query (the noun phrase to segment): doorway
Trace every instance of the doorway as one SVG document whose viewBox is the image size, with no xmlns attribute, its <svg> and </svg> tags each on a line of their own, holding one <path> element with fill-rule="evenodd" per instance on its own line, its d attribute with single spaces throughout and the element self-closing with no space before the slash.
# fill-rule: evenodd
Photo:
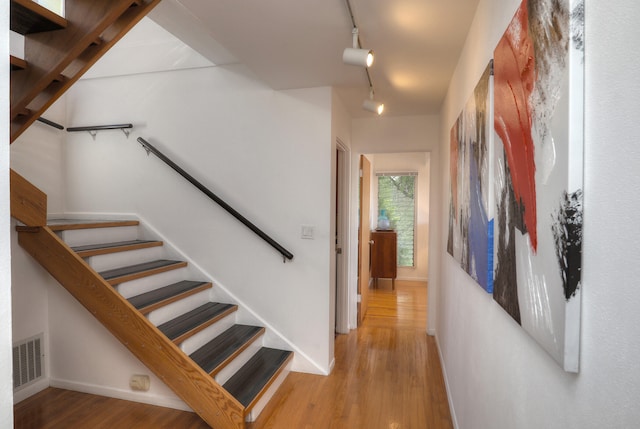
<svg viewBox="0 0 640 429">
<path fill-rule="evenodd" d="M 413 152 L 411 153 L 387 153 L 367 154 L 366 157 L 371 161 L 370 184 L 370 200 L 361 202 L 362 206 L 368 204 L 368 207 L 362 207 L 361 212 L 370 210 L 368 224 L 374 225 L 379 213 L 378 200 L 378 182 L 380 178 L 415 175 L 415 228 L 413 232 L 412 248 L 410 254 L 416 257 L 398 263 L 397 278 L 403 285 L 402 291 L 394 293 L 391 280 L 383 280 L 379 282 L 379 289 L 376 293 L 387 293 L 393 295 L 399 300 L 406 298 L 406 293 L 418 292 L 420 297 L 424 296 L 419 289 L 423 289 L 425 298 L 428 285 L 429 237 L 429 219 L 431 168 L 431 152 Z M 361 262 L 368 263 L 368 255 L 365 249 L 361 249 L 359 260 L 359 274 L 363 273 Z M 421 317 L 420 321 L 426 329 L 427 323 Z M 359 237 L 362 242 L 367 242 L 366 237 Z M 426 301 L 424 305 L 426 315 Z M 374 302 L 374 314 L 376 304 Z"/>
</svg>

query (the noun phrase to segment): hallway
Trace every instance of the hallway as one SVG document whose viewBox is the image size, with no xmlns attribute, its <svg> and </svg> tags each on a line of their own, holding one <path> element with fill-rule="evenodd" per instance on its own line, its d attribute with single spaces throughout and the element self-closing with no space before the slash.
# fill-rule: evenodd
<svg viewBox="0 0 640 429">
<path fill-rule="evenodd" d="M 259 419 L 249 428 L 254 429 L 280 428 L 330 429 L 388 429 L 415 428 L 444 429 L 453 427 L 451 420 L 435 338 L 425 335 L 427 292 L 426 282 L 396 281 L 396 290 L 392 292 L 390 282 L 380 281 L 378 289 L 371 289 L 368 311 L 363 326 L 347 335 L 336 336 L 336 363 L 332 374 L 327 377 L 296 373 L 290 375 Z"/>
</svg>

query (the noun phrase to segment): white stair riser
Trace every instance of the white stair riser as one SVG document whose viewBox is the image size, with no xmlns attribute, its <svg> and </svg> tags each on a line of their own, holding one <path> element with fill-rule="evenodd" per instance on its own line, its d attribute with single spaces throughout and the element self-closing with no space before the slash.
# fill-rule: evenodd
<svg viewBox="0 0 640 429">
<path fill-rule="evenodd" d="M 128 298 L 178 282 L 186 279 L 190 279 L 190 270 L 186 267 L 154 275 L 119 284 L 117 287 L 118 292 L 124 297 Z"/>
<path fill-rule="evenodd" d="M 107 243 L 132 240 L 138 239 L 138 228 L 135 226 L 127 226 L 123 227 L 99 228 L 60 231 L 58 234 L 62 239 L 66 243 L 71 247 L 76 246 L 103 243 Z"/>
<path fill-rule="evenodd" d="M 228 329 L 236 323 L 236 312 L 233 312 L 197 334 L 189 338 L 182 343 L 180 347 L 188 356 L 216 337 Z"/>
<path fill-rule="evenodd" d="M 262 346 L 262 337 L 255 341 L 241 353 L 231 362 L 226 366 L 214 377 L 216 381 L 221 385 L 225 383 L 245 364 L 258 352 Z"/>
<path fill-rule="evenodd" d="M 282 372 L 278 376 L 275 381 L 271 384 L 267 390 L 250 411 L 246 417 L 246 422 L 255 422 L 268 403 L 275 394 L 286 378 L 290 372 L 292 364 L 291 360 Z"/>
<path fill-rule="evenodd" d="M 183 299 L 153 311 L 147 316 L 149 321 L 156 326 L 171 320 L 209 302 L 209 291 L 205 290 L 196 294 Z"/>
<path fill-rule="evenodd" d="M 159 259 L 167 259 L 161 246 L 142 249 L 119 252 L 102 255 L 98 255 L 86 258 L 87 263 L 95 270 L 99 272 L 112 269 L 146 262 Z"/>
</svg>

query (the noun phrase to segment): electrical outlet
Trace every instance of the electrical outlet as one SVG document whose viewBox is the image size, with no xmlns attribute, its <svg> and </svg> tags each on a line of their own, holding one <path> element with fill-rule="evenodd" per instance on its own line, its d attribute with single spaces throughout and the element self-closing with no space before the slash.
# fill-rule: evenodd
<svg viewBox="0 0 640 429">
<path fill-rule="evenodd" d="M 150 387 L 150 377 L 147 375 L 133 375 L 130 380 L 130 388 L 135 391 L 148 391 Z"/>
</svg>

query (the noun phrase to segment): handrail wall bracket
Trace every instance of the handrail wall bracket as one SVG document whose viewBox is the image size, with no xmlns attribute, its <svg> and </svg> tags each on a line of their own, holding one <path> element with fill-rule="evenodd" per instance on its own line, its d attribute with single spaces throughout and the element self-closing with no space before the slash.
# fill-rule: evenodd
<svg viewBox="0 0 640 429">
<path fill-rule="evenodd" d="M 133 124 L 128 123 L 128 124 L 102 125 L 96 126 L 68 127 L 67 130 L 69 132 L 78 132 L 87 131 L 92 137 L 95 142 L 97 134 L 98 131 L 118 129 L 122 131 L 128 139 L 130 134 L 130 130 L 133 128 Z"/>
</svg>

